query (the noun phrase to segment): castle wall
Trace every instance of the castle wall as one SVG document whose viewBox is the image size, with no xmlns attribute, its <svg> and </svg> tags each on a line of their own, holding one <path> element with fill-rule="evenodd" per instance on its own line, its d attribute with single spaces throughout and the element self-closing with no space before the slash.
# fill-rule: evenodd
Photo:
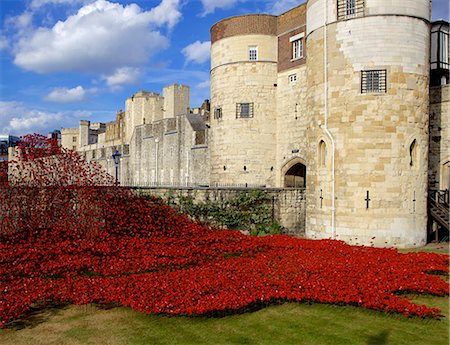
<svg viewBox="0 0 450 345">
<path fill-rule="evenodd" d="M 126 100 L 125 105 L 125 135 L 124 142 L 130 142 L 135 127 L 146 123 L 150 123 L 162 119 L 163 117 L 164 99 L 158 93 L 141 91 Z"/>
<path fill-rule="evenodd" d="M 450 189 L 450 117 L 450 84 L 430 88 L 430 112 L 429 147 L 429 187 L 442 190 L 446 189 Z"/>
<path fill-rule="evenodd" d="M 62 128 L 61 131 L 61 147 L 75 151 L 77 151 L 78 150 L 80 142 L 79 141 L 80 139 L 79 128 Z"/>
<path fill-rule="evenodd" d="M 426 209 L 427 175 L 426 167 L 428 147 L 427 133 L 428 125 L 428 61 L 429 29 L 426 21 L 430 12 L 425 0 L 414 2 L 424 13 L 419 13 L 425 20 L 404 16 L 394 16 L 360 17 L 336 22 L 327 26 L 327 100 L 324 99 L 324 27 L 312 30 L 312 26 L 317 25 L 315 10 L 324 5 L 322 1 L 308 1 L 308 49 L 307 82 L 308 86 L 307 113 L 311 116 L 307 136 L 309 147 L 308 155 L 306 236 L 313 238 L 335 237 L 351 243 L 406 246 L 424 244 L 426 239 Z M 361 76 L 364 70 L 387 70 L 386 92 L 362 93 Z M 380 7 L 376 9 L 375 2 L 367 1 L 367 9 L 378 14 L 391 11 L 390 1 L 376 2 Z M 326 125 L 335 142 L 335 165 L 334 184 L 335 211 L 332 206 L 333 175 L 332 170 L 332 143 L 325 129 Z M 319 144 L 322 140 L 326 145 L 326 162 L 321 162 Z M 334 210 L 335 229 L 331 228 Z M 327 124 L 324 117 L 326 108 L 328 113 Z M 370 201 L 366 201 L 368 191 Z M 313 22 L 310 28 L 310 17 Z"/>
<path fill-rule="evenodd" d="M 305 230 L 304 226 L 305 222 L 305 212 L 306 206 L 304 189 L 269 189 L 261 189 L 272 197 L 272 201 L 268 207 L 271 207 L 274 218 L 277 221 L 292 235 L 303 235 Z M 250 191 L 249 189 L 229 188 L 156 188 L 137 187 L 133 189 L 134 193 L 138 195 L 157 196 L 162 198 L 167 201 L 170 201 L 176 205 L 178 201 L 181 197 L 192 197 L 194 203 L 202 203 L 210 201 L 228 200 L 236 197 L 241 193 Z"/>
<path fill-rule="evenodd" d="M 306 65 L 300 67 L 287 70 L 278 74 L 277 85 L 277 135 L 276 140 L 277 144 L 276 159 L 276 184 L 279 188 L 284 186 L 284 175 L 287 167 L 293 160 L 297 160 L 308 167 L 307 160 L 307 150 L 308 144 L 306 138 L 306 129 L 309 123 L 308 116 L 306 109 L 307 84 L 306 73 Z M 296 81 L 291 81 L 292 75 L 295 75 Z"/>
<path fill-rule="evenodd" d="M 233 34 L 218 40 L 213 34 L 211 52 L 211 101 L 215 118 L 211 119 L 210 139 L 211 169 L 211 184 L 252 184 L 270 186 L 275 186 L 275 168 L 276 146 L 273 144 L 276 136 L 276 94 L 277 72 L 277 36 L 267 34 L 276 29 L 276 16 L 249 16 L 233 17 Z M 257 61 L 249 61 L 249 46 L 256 46 L 258 53 Z M 242 103 L 249 104 L 250 110 L 248 116 L 239 115 Z M 211 29 L 212 33 L 224 25 L 230 25 L 229 20 L 215 24 Z M 216 109 L 220 109 L 220 118 L 217 118 Z M 236 29 L 242 27 L 242 33 Z"/>
<path fill-rule="evenodd" d="M 189 185 L 194 184 L 209 185 L 209 171 L 207 162 L 209 161 L 209 152 L 206 140 L 202 145 L 195 145 L 195 132 L 187 120 L 185 115 L 181 115 L 174 118 L 160 120 L 153 123 L 136 127 L 130 146 L 130 174 L 124 178 L 124 184 L 129 185 L 170 185 Z"/>
<path fill-rule="evenodd" d="M 164 87 L 163 91 L 164 103 L 164 107 L 163 118 L 173 118 L 178 115 L 185 114 L 190 107 L 189 92 L 189 87 L 185 85 L 174 84 Z"/>
</svg>

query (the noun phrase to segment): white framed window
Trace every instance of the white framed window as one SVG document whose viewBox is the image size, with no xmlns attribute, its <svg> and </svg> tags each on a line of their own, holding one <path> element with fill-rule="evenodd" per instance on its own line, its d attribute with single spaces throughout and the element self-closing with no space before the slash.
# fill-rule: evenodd
<svg viewBox="0 0 450 345">
<path fill-rule="evenodd" d="M 303 57 L 303 39 L 299 39 L 292 42 L 292 59 L 297 60 L 295 59 L 299 59 Z"/>
<path fill-rule="evenodd" d="M 249 61 L 257 61 L 258 59 L 258 47 L 256 46 L 250 46 L 248 47 L 249 57 Z"/>
<path fill-rule="evenodd" d="M 303 40 L 304 38 L 304 34 L 303 32 L 293 36 L 288 40 L 292 43 L 292 60 L 296 60 L 304 57 L 304 44 Z"/>
<path fill-rule="evenodd" d="M 297 75 L 296 74 L 292 74 L 288 76 L 289 83 L 296 83 L 297 79 Z"/>
</svg>

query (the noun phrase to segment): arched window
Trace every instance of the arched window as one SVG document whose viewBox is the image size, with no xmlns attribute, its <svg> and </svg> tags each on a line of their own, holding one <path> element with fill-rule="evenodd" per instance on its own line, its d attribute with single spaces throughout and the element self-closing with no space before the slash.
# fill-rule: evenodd
<svg viewBox="0 0 450 345">
<path fill-rule="evenodd" d="M 326 144 L 323 139 L 319 143 L 319 167 L 324 167 L 326 166 L 327 154 Z"/>
<path fill-rule="evenodd" d="M 410 163 L 409 163 L 411 167 L 416 166 L 417 166 L 417 147 L 416 140 L 414 139 L 411 144 L 409 149 L 410 155 Z"/>
</svg>

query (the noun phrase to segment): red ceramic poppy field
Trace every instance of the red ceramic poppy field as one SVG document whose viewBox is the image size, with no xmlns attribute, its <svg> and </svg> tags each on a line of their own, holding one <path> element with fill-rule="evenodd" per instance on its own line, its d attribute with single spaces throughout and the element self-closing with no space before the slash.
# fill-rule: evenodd
<svg viewBox="0 0 450 345">
<path fill-rule="evenodd" d="M 286 236 L 249 237 L 235 231 L 212 229 L 177 213 L 157 199 L 135 197 L 130 190 L 115 187 L 101 175 L 100 170 L 86 164 L 73 153 L 63 151 L 42 138 L 32 136 L 22 144 L 21 155 L 14 166 L 17 175 L 0 189 L 0 326 L 21 317 L 35 302 L 56 301 L 75 304 L 98 303 L 116 303 L 142 312 L 181 315 L 222 314 L 265 305 L 275 301 L 305 301 L 359 306 L 382 311 L 422 317 L 439 317 L 440 311 L 413 303 L 402 295 L 407 292 L 426 293 L 442 296 L 449 294 L 449 285 L 440 277 L 431 273 L 448 272 L 449 256 L 431 253 L 399 253 L 394 249 L 383 249 L 350 246 L 340 241 L 324 240 L 320 241 L 297 239 Z"/>
</svg>

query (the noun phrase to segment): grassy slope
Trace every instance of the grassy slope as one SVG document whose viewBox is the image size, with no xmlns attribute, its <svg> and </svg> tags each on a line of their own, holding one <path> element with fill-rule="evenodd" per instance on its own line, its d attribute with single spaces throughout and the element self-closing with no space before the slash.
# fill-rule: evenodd
<svg viewBox="0 0 450 345">
<path fill-rule="evenodd" d="M 448 345 L 449 341 L 449 309 L 448 298 L 424 296 L 414 298 L 417 302 L 441 308 L 446 316 L 441 320 L 409 318 L 398 315 L 389 315 L 360 308 L 317 304 L 305 304 L 289 303 L 269 307 L 256 312 L 217 318 L 200 318 L 169 317 L 141 314 L 125 308 L 116 308 L 108 310 L 99 310 L 94 306 L 70 306 L 60 309 L 46 310 L 43 315 L 36 315 L 30 325 L 22 329 L 0 329 L 0 344 L 6 345 L 37 344 L 223 344 L 355 344 L 424 344 Z"/>
</svg>

